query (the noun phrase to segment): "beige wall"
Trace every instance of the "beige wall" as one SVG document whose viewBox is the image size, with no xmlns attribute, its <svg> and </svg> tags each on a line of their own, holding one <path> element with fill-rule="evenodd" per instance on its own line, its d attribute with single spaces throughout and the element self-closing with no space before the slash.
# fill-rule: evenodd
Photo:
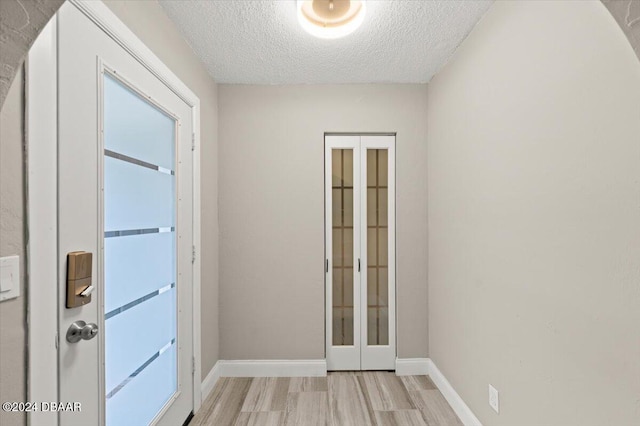
<svg viewBox="0 0 640 426">
<path fill-rule="evenodd" d="M 201 104 L 201 202 L 202 235 L 201 266 L 202 288 L 201 292 L 202 332 L 202 379 L 207 375 L 218 359 L 219 348 L 218 343 L 218 200 L 217 85 L 156 0 L 106 0 L 106 4 L 161 60 L 199 97 Z"/>
<path fill-rule="evenodd" d="M 0 256 L 20 255 L 21 294 L 19 298 L 6 301 L 0 303 L 0 402 L 9 401 L 24 401 L 26 394 L 26 354 L 25 350 L 26 338 L 25 265 L 25 217 L 24 204 L 25 196 L 23 179 L 24 173 L 23 147 L 24 133 L 24 82 L 23 71 L 19 70 L 9 90 L 0 114 Z M 4 426 L 22 425 L 27 421 L 24 414 L 0 412 L 0 423 Z"/>
<path fill-rule="evenodd" d="M 429 302 L 430 356 L 484 425 L 638 425 L 640 417 L 640 64 L 618 25 L 600 2 L 504 2 L 494 5 L 458 51 L 451 63 L 429 84 L 428 129 L 429 179 Z M 488 406 L 488 383 L 500 390 L 501 413 L 495 415 Z"/>
<path fill-rule="evenodd" d="M 324 359 L 324 132 L 397 132 L 397 234 L 398 354 L 402 357 L 426 357 L 428 352 L 427 307 L 427 279 L 426 124 L 427 85 L 264 86 L 219 85 L 219 117 L 220 165 L 220 273 L 220 359 Z"/>
</svg>

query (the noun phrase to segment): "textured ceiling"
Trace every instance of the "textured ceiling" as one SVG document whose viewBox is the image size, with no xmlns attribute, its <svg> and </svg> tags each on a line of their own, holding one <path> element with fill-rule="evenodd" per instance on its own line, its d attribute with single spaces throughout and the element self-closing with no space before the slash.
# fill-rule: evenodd
<svg viewBox="0 0 640 426">
<path fill-rule="evenodd" d="M 419 83 L 427 82 L 443 66 L 476 23 L 491 5 L 492 0 L 465 1 L 437 0 L 414 1 L 406 0 L 368 0 L 366 20 L 357 31 L 347 37 L 336 40 L 317 39 L 305 32 L 297 22 L 295 1 L 285 0 L 268 1 L 252 0 L 237 1 L 160 0 L 161 5 L 176 24 L 216 81 L 220 83 L 283 84 L 305 83 L 309 84 L 332 83 L 373 83 L 386 82 Z"/>
</svg>

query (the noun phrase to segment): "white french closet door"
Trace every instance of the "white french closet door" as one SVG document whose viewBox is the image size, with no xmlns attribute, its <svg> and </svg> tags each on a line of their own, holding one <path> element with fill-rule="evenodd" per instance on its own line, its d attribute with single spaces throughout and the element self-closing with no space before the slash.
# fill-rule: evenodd
<svg viewBox="0 0 640 426">
<path fill-rule="evenodd" d="M 396 347 L 395 270 L 395 135 L 326 135 L 325 140 L 325 166 L 326 314 L 326 339 L 328 370 L 390 370 L 395 368 Z"/>
</svg>

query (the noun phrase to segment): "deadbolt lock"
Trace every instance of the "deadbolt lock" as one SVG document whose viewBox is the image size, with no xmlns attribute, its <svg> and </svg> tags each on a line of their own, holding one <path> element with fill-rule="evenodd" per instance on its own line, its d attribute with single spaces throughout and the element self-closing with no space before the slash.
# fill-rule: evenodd
<svg viewBox="0 0 640 426">
<path fill-rule="evenodd" d="M 92 282 L 92 253 L 81 251 L 68 253 L 67 258 L 67 289 L 66 308 L 72 308 L 79 307 L 91 302 L 91 294 L 94 289 Z"/>
</svg>

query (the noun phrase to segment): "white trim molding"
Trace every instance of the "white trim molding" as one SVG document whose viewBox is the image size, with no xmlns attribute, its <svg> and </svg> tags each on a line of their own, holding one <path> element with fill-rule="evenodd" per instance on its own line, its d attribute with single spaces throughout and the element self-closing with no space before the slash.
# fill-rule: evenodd
<svg viewBox="0 0 640 426">
<path fill-rule="evenodd" d="M 217 382 L 220 377 L 220 361 L 218 361 L 210 371 L 202 382 L 201 385 L 201 396 L 203 402 L 206 398 L 210 395 L 214 388 Z"/>
<path fill-rule="evenodd" d="M 431 359 L 428 359 L 429 363 L 429 375 L 431 379 L 438 388 L 465 426 L 482 426 L 480 421 L 471 410 Z"/>
<path fill-rule="evenodd" d="M 322 377 L 327 375 L 327 364 L 325 359 L 319 359 L 317 360 L 221 360 L 215 365 L 219 366 L 220 377 Z"/>
<path fill-rule="evenodd" d="M 430 358 L 412 358 L 402 359 L 398 358 L 396 361 L 396 375 L 400 376 L 407 375 L 428 375 L 443 395 L 456 414 L 465 426 L 482 426 L 481 423 L 450 383 Z"/>
<path fill-rule="evenodd" d="M 29 239 L 27 245 L 27 268 L 28 272 L 27 301 L 28 335 L 27 401 L 58 401 L 58 352 L 57 348 L 58 318 L 58 307 L 57 188 L 57 21 L 54 16 L 44 28 L 30 49 L 26 63 L 26 105 L 27 193 L 27 223 Z M 57 425 L 57 413 L 50 411 L 30 411 L 27 418 L 31 425 L 44 424 Z"/>
<path fill-rule="evenodd" d="M 396 358 L 396 376 L 417 375 L 429 375 L 430 358 Z"/>
</svg>

